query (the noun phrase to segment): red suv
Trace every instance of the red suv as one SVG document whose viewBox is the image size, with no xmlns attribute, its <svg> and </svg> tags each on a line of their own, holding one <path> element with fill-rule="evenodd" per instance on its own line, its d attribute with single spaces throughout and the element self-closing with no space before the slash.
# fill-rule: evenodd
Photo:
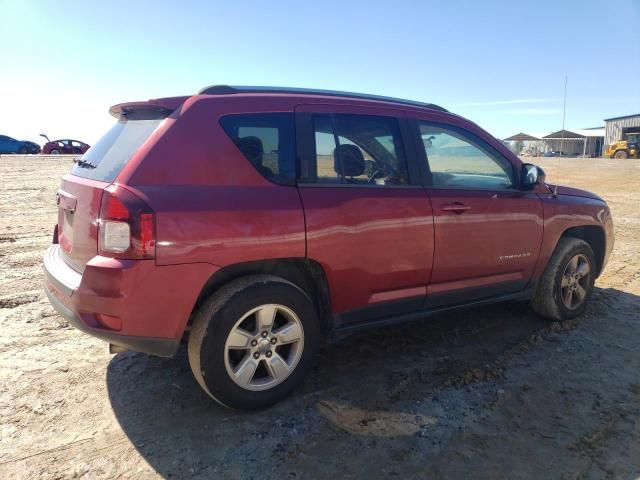
<svg viewBox="0 0 640 480">
<path fill-rule="evenodd" d="M 57 196 L 59 212 L 52 243 L 44 256 L 45 290 L 53 306 L 76 327 L 110 343 L 112 353 L 128 349 L 163 356 L 174 356 L 182 339 L 188 340 L 188 356 L 194 375 L 206 393 L 225 406 L 244 409 L 265 407 L 285 397 L 301 382 L 323 337 L 335 338 L 365 328 L 419 319 L 444 311 L 512 299 L 530 299 L 535 312 L 557 321 L 581 314 L 613 247 L 613 226 L 608 206 L 599 196 L 577 189 L 545 185 L 542 169 L 520 161 L 504 145 L 475 124 L 436 105 L 353 93 L 279 88 L 213 86 L 191 96 L 119 104 L 109 110 L 118 123 L 64 175 Z"/>
</svg>

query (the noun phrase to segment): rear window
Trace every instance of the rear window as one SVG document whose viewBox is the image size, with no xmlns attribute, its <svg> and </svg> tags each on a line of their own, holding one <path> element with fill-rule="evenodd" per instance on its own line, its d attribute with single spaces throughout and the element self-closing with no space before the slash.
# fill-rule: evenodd
<svg viewBox="0 0 640 480">
<path fill-rule="evenodd" d="M 152 120 L 120 120 L 94 145 L 77 161 L 71 172 L 74 175 L 90 179 L 112 183 L 124 166 L 134 154 L 161 123 L 164 119 L 154 119 Z"/>
<path fill-rule="evenodd" d="M 266 113 L 262 114 L 242 114 L 225 116 L 220 121 L 223 128 L 249 162 L 266 178 L 275 183 L 287 185 L 294 185 L 296 180 L 296 167 L 294 117 L 292 113 Z"/>
</svg>

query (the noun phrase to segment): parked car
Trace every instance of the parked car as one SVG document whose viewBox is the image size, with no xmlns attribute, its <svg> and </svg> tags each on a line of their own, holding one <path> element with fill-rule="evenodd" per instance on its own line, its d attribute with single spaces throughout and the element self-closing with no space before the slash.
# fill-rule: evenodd
<svg viewBox="0 0 640 480">
<path fill-rule="evenodd" d="M 83 154 L 91 147 L 87 144 L 78 140 L 66 139 L 49 141 L 42 147 L 42 153 L 47 154 Z"/>
<path fill-rule="evenodd" d="M 4 135 L 0 135 L 0 154 L 36 154 L 40 152 L 40 146 L 34 142 L 21 140 L 17 140 L 11 137 Z"/>
<path fill-rule="evenodd" d="M 543 157 L 563 157 L 567 155 L 563 152 L 557 151 L 548 151 L 543 154 Z"/>
<path fill-rule="evenodd" d="M 596 279 L 605 268 L 613 243 L 613 224 L 608 206 L 599 196 L 583 190 L 546 185 L 543 170 L 523 162 L 499 141 L 473 123 L 438 106 L 404 100 L 337 92 L 251 87 L 214 86 L 195 95 L 119 104 L 109 110 L 119 121 L 63 178 L 57 194 L 58 216 L 51 245 L 44 255 L 45 291 L 56 310 L 80 330 L 110 342 L 112 352 L 131 350 L 172 357 L 185 339 L 193 375 L 207 394 L 225 406 L 241 409 L 265 408 L 290 394 L 308 371 L 322 337 L 337 338 L 363 329 L 420 319 L 450 310 L 514 299 L 530 300 L 534 311 L 551 320 L 570 319 L 584 312 Z"/>
</svg>

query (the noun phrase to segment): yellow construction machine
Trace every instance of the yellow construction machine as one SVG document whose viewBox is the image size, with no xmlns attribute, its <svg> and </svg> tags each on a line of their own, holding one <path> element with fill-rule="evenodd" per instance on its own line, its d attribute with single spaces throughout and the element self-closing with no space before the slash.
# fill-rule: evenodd
<svg viewBox="0 0 640 480">
<path fill-rule="evenodd" d="M 633 158 L 640 158 L 640 133 L 630 133 L 626 135 L 627 139 L 611 143 L 604 152 L 605 158 L 614 158 L 618 159 Z"/>
</svg>

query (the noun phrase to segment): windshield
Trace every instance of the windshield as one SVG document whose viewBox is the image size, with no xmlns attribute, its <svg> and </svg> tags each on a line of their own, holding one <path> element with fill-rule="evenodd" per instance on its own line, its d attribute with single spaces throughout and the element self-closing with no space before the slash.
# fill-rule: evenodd
<svg viewBox="0 0 640 480">
<path fill-rule="evenodd" d="M 93 146 L 80 158 L 75 161 L 76 163 L 71 172 L 74 175 L 90 179 L 112 183 L 126 163 L 163 121 L 163 119 L 155 119 L 153 120 L 120 120 Z"/>
</svg>

